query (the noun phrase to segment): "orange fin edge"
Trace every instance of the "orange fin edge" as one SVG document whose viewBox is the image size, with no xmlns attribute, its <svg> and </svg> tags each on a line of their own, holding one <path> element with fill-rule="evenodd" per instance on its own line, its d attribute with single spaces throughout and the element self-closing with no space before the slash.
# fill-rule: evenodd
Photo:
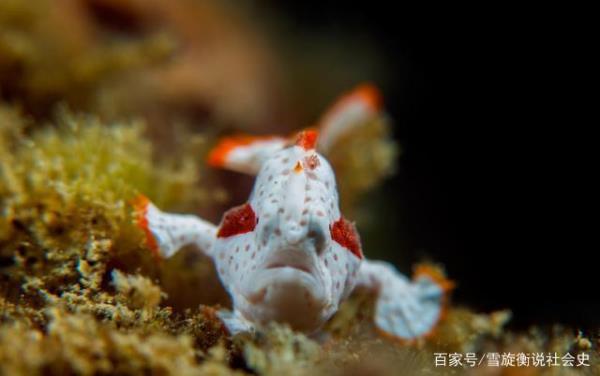
<svg viewBox="0 0 600 376">
<path fill-rule="evenodd" d="M 413 280 L 415 280 L 422 276 L 428 277 L 431 279 L 446 293 L 454 289 L 456 284 L 452 281 L 446 278 L 446 276 L 442 269 L 438 266 L 427 263 L 423 263 L 415 266 L 413 276 Z"/>
<path fill-rule="evenodd" d="M 406 346 L 413 346 L 430 339 L 436 335 L 439 324 L 447 318 L 449 305 L 449 292 L 455 288 L 455 283 L 446 278 L 445 274 L 441 268 L 435 265 L 427 263 L 423 263 L 415 266 L 413 276 L 413 280 L 415 280 L 422 276 L 426 276 L 433 280 L 441 289 L 444 295 L 442 299 L 441 306 L 440 315 L 435 325 L 427 332 L 418 337 L 412 338 L 405 338 L 399 337 L 380 329 L 375 324 L 375 329 L 377 333 L 387 340 L 394 343 Z"/>
<path fill-rule="evenodd" d="M 357 99 L 365 103 L 372 111 L 376 112 L 380 110 L 383 106 L 383 102 L 382 95 L 380 91 L 374 84 L 368 83 L 363 83 L 358 86 L 352 91 L 350 93 L 347 97 Z"/>
<path fill-rule="evenodd" d="M 158 244 L 154 236 L 150 230 L 148 221 L 147 216 L 148 206 L 150 205 L 150 201 L 144 194 L 139 194 L 131 200 L 131 205 L 133 206 L 135 213 L 135 222 L 138 228 L 139 228 L 144 232 L 146 239 L 146 243 L 156 258 L 160 258 L 159 255 L 160 253 Z"/>
<path fill-rule="evenodd" d="M 341 95 L 325 113 L 321 120 L 321 124 L 327 124 L 327 119 L 334 117 L 339 113 L 344 111 L 346 107 L 354 103 L 359 102 L 363 102 L 371 112 L 376 113 L 382 109 L 383 103 L 382 95 L 378 88 L 374 84 L 368 83 L 362 83 L 346 93 Z"/>
<path fill-rule="evenodd" d="M 440 315 L 435 325 L 420 338 L 428 339 L 433 337 L 437 332 L 440 322 L 444 321 L 447 317 L 449 309 L 449 296 L 451 291 L 456 287 L 455 283 L 447 278 L 445 273 L 442 268 L 430 263 L 423 263 L 415 265 L 413 276 L 413 280 L 415 280 L 422 276 L 426 276 L 432 279 L 440 288 L 443 292 L 443 295 L 441 303 Z"/>
</svg>

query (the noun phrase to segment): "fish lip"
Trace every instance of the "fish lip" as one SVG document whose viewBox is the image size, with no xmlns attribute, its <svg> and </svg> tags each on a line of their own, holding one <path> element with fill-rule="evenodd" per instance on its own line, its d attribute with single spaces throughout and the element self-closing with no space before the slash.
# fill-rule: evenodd
<svg viewBox="0 0 600 376">
<path fill-rule="evenodd" d="M 312 268 L 306 265 L 299 263 L 274 262 L 267 265 L 266 265 L 265 269 L 273 269 L 288 268 L 295 269 L 308 274 L 313 275 L 313 272 Z"/>
<path fill-rule="evenodd" d="M 316 255 L 316 252 L 308 252 L 302 248 L 292 247 L 287 247 L 271 254 L 263 265 L 262 268 L 266 270 L 271 270 L 275 269 L 288 268 L 309 274 L 316 277 L 318 270 Z"/>
</svg>

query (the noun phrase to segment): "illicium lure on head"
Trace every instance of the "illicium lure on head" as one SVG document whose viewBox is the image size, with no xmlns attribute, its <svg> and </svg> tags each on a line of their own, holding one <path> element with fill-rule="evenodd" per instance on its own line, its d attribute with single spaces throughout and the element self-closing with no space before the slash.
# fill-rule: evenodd
<svg viewBox="0 0 600 376">
<path fill-rule="evenodd" d="M 441 318 L 446 293 L 451 284 L 440 275 L 426 268 L 419 269 L 412 281 L 402 275 L 389 263 L 365 259 L 358 234 L 353 223 L 343 217 L 340 211 L 334 173 L 331 166 L 319 151 L 327 153 L 338 139 L 356 126 L 379 114 L 380 98 L 377 89 L 370 85 L 362 85 L 341 98 L 323 118 L 319 131 L 310 129 L 300 132 L 295 138 L 239 136 L 223 139 L 209 155 L 209 165 L 257 175 L 253 190 L 247 202 L 226 212 L 218 227 L 195 216 L 163 213 L 141 195 L 137 200 L 138 224 L 146 233 L 149 246 L 162 257 L 170 257 L 186 244 L 194 244 L 214 260 L 220 279 L 232 298 L 233 312 L 221 311 L 220 317 L 232 334 L 262 326 L 272 321 L 283 322 L 300 331 L 314 334 L 337 311 L 340 303 L 357 287 L 369 288 L 378 294 L 374 320 L 379 330 L 388 335 L 408 340 L 426 336 Z"/>
</svg>

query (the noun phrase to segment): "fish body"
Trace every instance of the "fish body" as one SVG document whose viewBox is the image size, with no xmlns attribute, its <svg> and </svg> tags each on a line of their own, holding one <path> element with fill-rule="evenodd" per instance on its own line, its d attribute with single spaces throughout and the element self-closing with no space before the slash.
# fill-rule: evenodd
<svg viewBox="0 0 600 376">
<path fill-rule="evenodd" d="M 226 211 L 218 227 L 194 216 L 163 213 L 146 199 L 138 199 L 138 223 L 146 233 L 150 247 L 163 257 L 169 257 L 184 245 L 194 243 L 213 259 L 221 281 L 232 298 L 233 312 L 222 312 L 221 317 L 231 333 L 255 329 L 273 321 L 286 323 L 296 330 L 315 334 L 338 309 L 340 304 L 358 286 L 374 290 L 378 295 L 374 320 L 381 332 L 397 338 L 412 339 L 428 335 L 441 317 L 446 293 L 452 285 L 433 270 L 422 269 L 412 281 L 400 274 L 389 263 L 365 260 L 359 235 L 354 224 L 341 213 L 334 171 L 328 161 L 318 150 L 328 151 L 334 141 L 358 123 L 378 114 L 380 103 L 378 92 L 371 86 L 361 86 L 343 97 L 324 118 L 320 131 L 313 129 L 302 131 L 293 138 L 240 136 L 223 139 L 210 153 L 208 161 L 213 166 L 256 175 L 255 184 L 247 202 Z"/>
</svg>

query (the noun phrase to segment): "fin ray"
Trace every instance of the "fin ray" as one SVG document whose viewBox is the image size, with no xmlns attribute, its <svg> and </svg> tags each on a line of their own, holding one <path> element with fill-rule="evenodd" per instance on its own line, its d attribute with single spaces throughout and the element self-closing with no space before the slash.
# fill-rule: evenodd
<svg viewBox="0 0 600 376">
<path fill-rule="evenodd" d="M 348 93 L 340 97 L 323 116 L 320 121 L 320 128 L 319 149 L 326 153 L 342 137 L 352 131 L 355 127 L 359 126 L 370 119 L 380 114 L 382 106 L 382 101 L 380 92 L 374 85 L 366 83 L 358 86 Z"/>
<path fill-rule="evenodd" d="M 366 287 L 378 292 L 374 321 L 379 331 L 388 337 L 403 341 L 409 341 L 430 336 L 433 332 L 438 322 L 443 318 L 449 292 L 454 285 L 445 278 L 441 272 L 431 267 L 419 267 L 412 282 L 401 274 L 389 263 L 365 260 L 361 266 L 359 277 L 358 286 Z"/>
<path fill-rule="evenodd" d="M 185 215 L 164 213 L 155 206 L 144 195 L 138 195 L 132 202 L 136 216 L 136 223 L 141 230 L 145 232 L 147 245 L 155 255 L 167 258 L 172 256 L 182 247 L 189 244 L 194 244 L 206 254 L 211 252 L 212 245 L 216 236 L 216 226 L 193 215 Z"/>
<path fill-rule="evenodd" d="M 269 156 L 286 146 L 287 140 L 281 137 L 275 136 L 260 136 L 238 135 L 236 136 L 226 137 L 222 138 L 210 152 L 208 156 L 207 163 L 211 166 L 217 168 L 222 168 L 243 173 L 252 174 L 257 174 L 262 164 Z"/>
</svg>

